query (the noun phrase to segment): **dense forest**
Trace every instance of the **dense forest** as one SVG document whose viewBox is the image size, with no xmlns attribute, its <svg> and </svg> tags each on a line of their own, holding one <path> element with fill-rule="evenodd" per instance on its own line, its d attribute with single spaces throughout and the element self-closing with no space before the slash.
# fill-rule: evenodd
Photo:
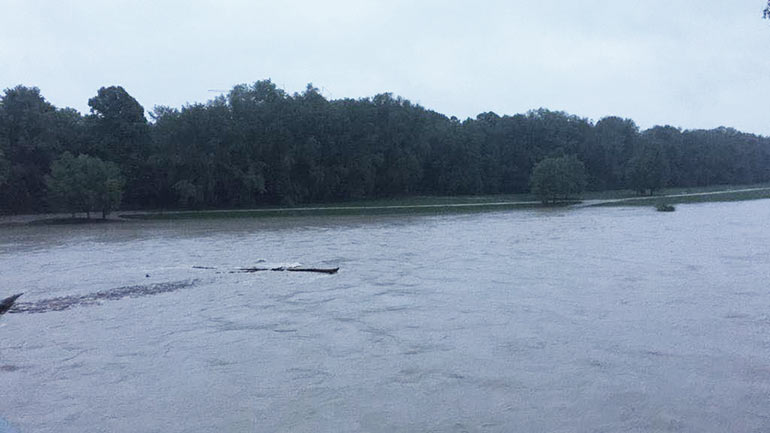
<svg viewBox="0 0 770 433">
<path fill-rule="evenodd" d="M 329 201 L 421 194 L 451 195 L 529 192 L 533 166 L 547 157 L 573 156 L 584 165 L 588 190 L 629 189 L 648 194 L 665 186 L 697 186 L 719 184 L 745 184 L 770 181 L 770 139 L 728 128 L 709 130 L 686 130 L 662 125 L 643 131 L 631 120 L 608 116 L 596 122 L 565 113 L 541 109 L 506 117 L 490 112 L 465 120 L 450 118 L 385 92 L 370 98 L 327 100 L 310 84 L 303 93 L 288 94 L 268 80 L 234 87 L 228 94 L 203 104 L 188 105 L 181 108 L 156 107 L 147 120 L 144 108 L 120 86 L 101 88 L 88 102 L 91 112 L 86 116 L 71 108 L 60 109 L 47 102 L 37 88 L 19 86 L 5 90 L 0 100 L 0 213 L 56 211 L 60 198 L 88 176 L 65 183 L 68 171 L 80 163 L 92 177 L 113 176 L 102 195 L 115 202 L 115 188 L 121 188 L 124 208 L 219 208 Z"/>
</svg>

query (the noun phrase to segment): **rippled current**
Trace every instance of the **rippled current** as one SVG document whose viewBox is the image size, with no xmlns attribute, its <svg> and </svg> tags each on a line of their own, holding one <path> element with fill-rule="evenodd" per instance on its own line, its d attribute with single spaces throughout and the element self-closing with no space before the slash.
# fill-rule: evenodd
<svg viewBox="0 0 770 433">
<path fill-rule="evenodd" d="M 0 416 L 26 432 L 768 432 L 770 426 L 770 200 L 737 203 L 682 205 L 673 213 L 658 213 L 646 208 L 595 208 L 417 216 L 324 217 L 132 222 L 87 226 L 0 226 L 0 298 L 22 290 L 27 306 L 57 298 L 90 300 L 60 310 L 20 311 L 0 317 Z M 241 275 L 226 270 L 259 264 L 340 267 L 338 275 L 268 272 Z M 104 291 L 121 296 L 94 296 Z"/>
</svg>

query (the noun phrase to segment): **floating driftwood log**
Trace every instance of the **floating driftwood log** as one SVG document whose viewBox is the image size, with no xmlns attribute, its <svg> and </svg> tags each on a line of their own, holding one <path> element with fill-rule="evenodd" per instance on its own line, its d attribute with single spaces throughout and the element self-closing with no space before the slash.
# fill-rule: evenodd
<svg viewBox="0 0 770 433">
<path fill-rule="evenodd" d="M 283 266 L 281 267 L 243 267 L 228 271 L 228 273 L 253 273 L 266 271 L 287 272 L 303 272 L 329 274 L 335 274 L 339 271 L 340 267 L 330 268 L 311 268 L 296 266 Z M 194 269 L 209 270 L 218 270 L 214 267 L 202 266 L 193 266 Z"/>
<path fill-rule="evenodd" d="M 313 268 L 291 267 L 259 268 L 261 267 L 251 267 L 247 268 L 240 268 L 237 270 L 230 272 L 252 273 L 264 271 L 275 271 L 298 272 L 307 272 L 329 274 L 335 274 L 339 271 L 339 267 L 331 268 Z"/>
<path fill-rule="evenodd" d="M 0 316 L 8 311 L 9 311 L 14 304 L 17 298 L 18 299 L 22 294 L 23 293 L 19 293 L 6 298 L 1 301 L 0 302 Z"/>
</svg>

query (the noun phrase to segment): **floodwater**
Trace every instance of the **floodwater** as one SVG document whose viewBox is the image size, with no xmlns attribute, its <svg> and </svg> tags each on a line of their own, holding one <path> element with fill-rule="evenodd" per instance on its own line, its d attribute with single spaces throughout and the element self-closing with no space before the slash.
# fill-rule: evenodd
<svg viewBox="0 0 770 433">
<path fill-rule="evenodd" d="M 134 222 L 85 226 L 0 226 L 0 298 L 24 290 L 21 300 L 40 309 L 0 316 L 0 416 L 26 432 L 768 432 L 770 424 L 770 200 L 750 202 L 679 205 L 675 213 L 658 213 L 648 208 L 593 208 L 418 216 L 335 217 Z M 280 272 L 228 273 L 230 269 L 261 264 L 341 267 L 337 275 Z"/>
</svg>

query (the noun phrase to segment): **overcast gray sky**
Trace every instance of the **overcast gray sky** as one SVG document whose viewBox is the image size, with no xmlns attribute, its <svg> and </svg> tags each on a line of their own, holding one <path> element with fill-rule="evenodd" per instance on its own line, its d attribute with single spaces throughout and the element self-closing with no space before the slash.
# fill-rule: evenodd
<svg viewBox="0 0 770 433">
<path fill-rule="evenodd" d="M 390 91 L 439 112 L 464 118 L 486 111 L 512 115 L 542 106 L 597 120 L 610 114 L 633 118 L 643 129 L 661 123 L 688 128 L 735 127 L 744 131 L 770 135 L 767 105 L 770 101 L 770 20 L 761 19 L 764 0 L 534 0 L 420 1 L 416 0 L 236 1 L 0 0 L 0 87 L 6 88 L 21 84 L 39 87 L 50 102 L 88 112 L 87 101 L 101 86 L 121 85 L 145 107 L 203 102 L 217 95 L 208 91 L 267 78 L 293 94 L 312 81 L 327 98 L 362 97 Z"/>
</svg>

